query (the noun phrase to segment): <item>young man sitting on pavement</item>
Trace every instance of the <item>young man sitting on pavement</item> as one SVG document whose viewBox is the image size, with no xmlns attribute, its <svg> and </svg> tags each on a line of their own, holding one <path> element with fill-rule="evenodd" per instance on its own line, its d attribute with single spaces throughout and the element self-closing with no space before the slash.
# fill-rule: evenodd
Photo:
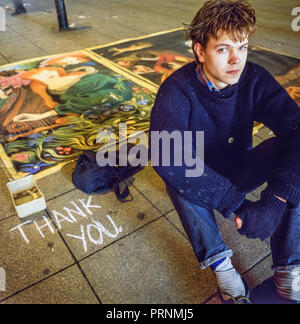
<svg viewBox="0 0 300 324">
<path fill-rule="evenodd" d="M 300 267 L 300 109 L 280 85 L 263 67 L 247 61 L 248 40 L 255 31 L 256 18 L 254 8 L 245 0 L 227 0 L 225 1 L 207 1 L 197 13 L 188 29 L 188 36 L 192 40 L 196 61 L 188 64 L 171 75 L 160 87 L 151 116 L 150 138 L 153 131 L 179 132 L 183 135 L 185 131 L 204 131 L 204 174 L 199 177 L 186 177 L 184 172 L 190 168 L 185 164 L 153 167 L 166 183 L 167 191 L 178 213 L 202 269 L 209 267 L 214 271 L 224 300 L 230 300 L 236 303 L 250 303 L 248 286 L 233 266 L 230 259 L 233 253 L 224 242 L 215 220 L 214 209 L 227 217 L 234 212 L 236 216 L 236 225 L 240 233 L 250 238 L 271 239 L 271 247 L 273 259 L 274 282 L 279 295 L 292 301 L 300 302 L 300 291 L 294 288 L 295 275 Z M 255 148 L 252 148 L 253 121 L 261 122 L 274 132 L 275 137 L 265 141 Z M 253 202 L 246 199 L 246 195 L 266 182 L 268 187 L 261 193 L 260 200 Z M 196 154 L 195 142 L 192 153 Z M 175 153 L 171 144 L 171 154 Z"/>
</svg>

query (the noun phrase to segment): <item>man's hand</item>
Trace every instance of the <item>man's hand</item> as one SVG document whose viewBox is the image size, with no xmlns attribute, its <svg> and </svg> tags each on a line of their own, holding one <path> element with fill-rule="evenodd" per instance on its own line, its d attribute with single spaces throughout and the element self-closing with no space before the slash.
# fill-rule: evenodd
<svg viewBox="0 0 300 324">
<path fill-rule="evenodd" d="M 236 216 L 235 219 L 236 226 L 237 230 L 240 230 L 242 227 L 243 223 L 242 219 L 238 216 Z M 288 202 L 284 199 L 280 197 L 276 196 L 274 196 L 285 203 L 286 203 Z"/>
<path fill-rule="evenodd" d="M 243 221 L 237 216 L 236 215 L 235 220 L 237 230 L 240 230 L 243 224 Z"/>
<path fill-rule="evenodd" d="M 286 204 L 284 199 L 275 196 L 269 193 L 263 192 L 259 201 L 254 202 L 246 200 L 242 205 L 236 212 L 236 216 L 235 220 L 236 226 L 240 234 L 245 235 L 249 238 L 259 238 L 262 240 L 272 236 L 281 222 L 283 216 L 287 208 L 287 204 Z"/>
</svg>

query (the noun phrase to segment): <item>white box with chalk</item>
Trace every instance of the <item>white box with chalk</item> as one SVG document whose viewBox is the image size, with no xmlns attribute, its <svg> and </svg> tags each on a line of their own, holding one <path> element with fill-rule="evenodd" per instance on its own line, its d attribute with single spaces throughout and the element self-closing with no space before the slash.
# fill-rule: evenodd
<svg viewBox="0 0 300 324">
<path fill-rule="evenodd" d="M 38 188 L 35 180 L 33 174 L 20 179 L 7 183 L 7 186 L 12 198 L 14 206 L 19 217 L 24 218 L 44 210 L 47 208 L 46 202 L 43 194 Z"/>
</svg>

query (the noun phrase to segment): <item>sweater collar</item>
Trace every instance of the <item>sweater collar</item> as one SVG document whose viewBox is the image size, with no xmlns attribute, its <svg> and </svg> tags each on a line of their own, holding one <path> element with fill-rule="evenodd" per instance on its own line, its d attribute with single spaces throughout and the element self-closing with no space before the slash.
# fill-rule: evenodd
<svg viewBox="0 0 300 324">
<path fill-rule="evenodd" d="M 205 73 L 203 68 L 203 64 L 197 64 L 196 67 L 196 73 L 197 77 L 201 84 L 207 88 L 213 93 L 220 93 L 225 90 L 229 89 L 232 86 L 230 85 L 221 90 L 215 87 L 215 85 L 210 81 L 208 79 Z"/>
<path fill-rule="evenodd" d="M 203 68 L 203 64 L 198 64 L 196 68 L 196 71 L 197 77 L 202 84 L 203 85 L 207 87 L 211 92 L 216 92 L 218 93 L 222 91 L 218 89 L 217 89 L 211 81 L 209 81 L 205 73 Z"/>
</svg>

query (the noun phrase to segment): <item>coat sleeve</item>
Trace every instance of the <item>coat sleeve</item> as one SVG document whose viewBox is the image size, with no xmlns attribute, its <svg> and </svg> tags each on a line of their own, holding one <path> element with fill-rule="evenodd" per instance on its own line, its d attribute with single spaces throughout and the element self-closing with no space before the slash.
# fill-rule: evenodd
<svg viewBox="0 0 300 324">
<path fill-rule="evenodd" d="M 184 152 L 184 140 L 179 144 L 182 150 L 177 150 L 176 155 L 181 154 L 182 165 L 175 164 L 173 159 L 169 166 L 165 166 L 161 163 L 158 165 L 152 165 L 155 170 L 169 187 L 171 187 L 183 196 L 187 200 L 197 205 L 211 209 L 215 209 L 222 213 L 224 217 L 227 217 L 233 212 L 242 204 L 245 199 L 245 193 L 240 192 L 228 179 L 222 176 L 205 164 L 205 160 L 202 156 L 202 175 L 195 177 L 187 177 L 187 171 L 193 169 L 185 163 Z M 180 135 L 183 140 L 188 127 L 191 110 L 191 105 L 187 95 L 176 83 L 167 79 L 159 89 L 151 115 L 149 150 L 151 157 L 151 164 L 153 161 L 153 149 L 155 149 L 161 159 L 163 152 L 162 143 L 154 148 L 153 141 L 154 135 L 165 131 L 172 135 L 173 131 Z M 197 151 L 196 145 L 191 145 L 191 154 L 195 157 L 200 157 Z M 175 145 L 170 145 L 170 152 L 172 157 L 176 156 L 174 151 Z M 194 141 L 196 136 L 192 134 Z"/>
<path fill-rule="evenodd" d="M 261 96 L 257 98 L 254 118 L 265 125 L 273 131 L 277 139 L 278 145 L 278 154 L 279 158 L 276 162 L 269 181 L 267 189 L 275 195 L 277 195 L 289 201 L 294 207 L 298 206 L 300 199 L 300 109 L 294 100 L 290 97 L 286 91 L 268 72 L 264 70 L 264 84 L 259 84 L 263 89 Z"/>
</svg>

